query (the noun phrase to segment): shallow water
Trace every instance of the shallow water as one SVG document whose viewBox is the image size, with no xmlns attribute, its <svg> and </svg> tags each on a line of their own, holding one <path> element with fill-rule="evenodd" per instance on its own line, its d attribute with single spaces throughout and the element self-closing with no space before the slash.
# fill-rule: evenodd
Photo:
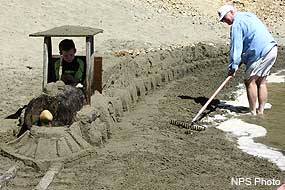
<svg viewBox="0 0 285 190">
<path fill-rule="evenodd" d="M 267 132 L 266 136 L 264 137 L 257 138 L 255 141 L 268 145 L 269 147 L 273 147 L 282 150 L 283 154 L 285 151 L 285 83 L 270 83 L 272 84 L 268 84 L 268 90 L 269 94 L 268 101 L 272 105 L 272 109 L 268 110 L 265 110 L 265 113 L 263 117 L 242 117 L 243 120 L 249 123 L 258 125 L 266 128 Z"/>
</svg>

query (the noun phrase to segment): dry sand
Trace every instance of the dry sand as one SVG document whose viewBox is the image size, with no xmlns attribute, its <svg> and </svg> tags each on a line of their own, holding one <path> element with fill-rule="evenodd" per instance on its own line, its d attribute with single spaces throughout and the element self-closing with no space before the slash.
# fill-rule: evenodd
<svg viewBox="0 0 285 190">
<path fill-rule="evenodd" d="M 154 4 L 148 3 L 142 4 L 142 2 L 132 1 L 107 0 L 103 2 L 97 1 L 84 0 L 79 2 L 73 0 L 68 2 L 62 0 L 56 1 L 32 0 L 28 2 L 24 2 L 1 0 L 0 25 L 0 49 L 1 55 L 0 66 L 3 71 L 0 78 L 2 82 L 0 87 L 7 95 L 2 98 L 0 109 L 0 116 L 3 116 L 18 109 L 19 106 L 25 104 L 34 96 L 39 93 L 41 81 L 42 55 L 42 38 L 29 38 L 28 35 L 35 32 L 42 31 L 65 24 L 87 26 L 102 28 L 105 32 L 97 36 L 96 41 L 96 47 L 99 52 L 104 53 L 114 50 L 129 48 L 154 47 L 173 44 L 187 44 L 199 41 L 227 42 L 229 34 L 227 28 L 216 20 L 215 15 L 217 8 L 221 5 L 220 1 L 190 1 L 180 1 L 182 2 L 170 1 L 165 2 L 161 1 Z M 283 17 L 284 3 L 276 4 L 280 1 L 276 1 L 277 3 L 270 5 L 274 11 L 278 6 L 280 10 L 276 24 L 279 28 Z M 76 40 L 78 49 L 78 54 L 84 54 L 84 39 L 80 38 Z M 58 54 L 57 45 L 60 39 L 56 38 L 54 42 L 53 50 L 54 54 Z M 280 35 L 285 35 L 284 28 L 277 29 Z M 166 11 L 160 12 L 157 7 L 165 7 Z M 257 7 L 249 4 L 247 8 Z M 184 10 L 185 14 L 178 10 Z M 26 88 L 26 84 L 29 84 L 29 88 Z M 270 11 L 263 11 L 267 14 Z M 257 8 L 262 10 L 262 6 Z M 173 8 L 169 8 L 171 4 Z"/>
<path fill-rule="evenodd" d="M 25 104 L 34 96 L 39 93 L 41 83 L 42 67 L 42 38 L 29 38 L 29 34 L 67 24 L 72 25 L 88 26 L 102 28 L 105 32 L 96 37 L 96 48 L 99 52 L 104 53 L 114 50 L 129 48 L 154 47 L 162 45 L 187 43 L 201 41 L 219 41 L 219 29 L 223 28 L 220 24 L 216 25 L 206 23 L 196 24 L 196 18 L 188 17 L 176 17 L 166 14 L 160 14 L 151 9 L 140 6 L 135 6 L 127 1 L 112 0 L 100 1 L 82 0 L 84 1 L 69 1 L 67 4 L 65 0 L 55 1 L 43 1 L 33 0 L 25 2 L 1 0 L 0 43 L 0 49 L 1 55 L 0 66 L 2 71 L 0 88 L 5 95 L 0 104 L 0 116 L 2 117 L 18 109 L 21 105 Z M 74 39 L 78 49 L 78 54 L 84 55 L 84 38 Z M 58 54 L 57 44 L 60 39 L 54 38 L 53 53 Z"/>
<path fill-rule="evenodd" d="M 127 115 L 110 141 L 106 146 L 98 151 L 98 156 L 86 161 L 82 160 L 73 166 L 67 166 L 51 188 L 56 189 L 98 189 L 102 188 L 113 189 L 201 189 L 205 188 L 214 189 L 230 189 L 229 176 L 250 176 L 279 177 L 283 175 L 274 165 L 266 161 L 252 157 L 240 152 L 233 143 L 226 140 L 224 134 L 213 129 L 201 134 L 186 135 L 181 130 L 167 124 L 167 120 L 171 117 L 186 117 L 190 120 L 200 106 L 192 102 L 188 104 L 189 108 L 185 108 L 186 100 L 179 102 L 176 97 L 178 92 L 187 94 L 192 93 L 196 96 L 203 96 L 212 92 L 215 86 L 204 92 L 202 86 L 197 80 L 198 75 L 175 83 L 163 89 L 141 103 L 134 115 Z M 161 9 L 161 5 L 169 6 L 173 1 L 161 2 L 146 6 L 143 1 L 111 0 L 97 1 L 85 0 L 79 1 L 71 0 L 67 2 L 62 0 L 57 1 L 31 0 L 24 2 L 13 0 L 1 0 L 0 25 L 0 45 L 1 93 L 0 112 L 1 124 L 0 132 L 9 131 L 10 125 L 15 125 L 15 121 L 6 121 L 2 119 L 27 103 L 41 92 L 42 68 L 42 38 L 29 38 L 28 34 L 67 24 L 102 28 L 104 33 L 96 36 L 96 50 L 104 56 L 121 49 L 144 48 L 167 46 L 174 44 L 189 44 L 201 41 L 224 43 L 228 42 L 228 28 L 217 22 L 214 15 L 217 8 L 221 5 L 221 1 L 181 1 L 179 7 L 174 9 L 166 8 Z M 16 180 L 13 184 L 12 189 L 30 189 L 36 185 L 43 174 L 19 162 L 21 169 Z M 6 170 L 16 162 L 0 156 L 0 171 Z M 282 19 L 277 20 L 273 31 L 280 36 L 285 35 L 284 28 L 280 23 Z M 79 55 L 84 54 L 84 38 L 75 39 Z M 57 44 L 61 38 L 55 38 L 53 46 L 53 53 L 57 54 Z M 274 24 L 274 18 L 281 17 L 274 13 L 269 18 L 270 24 Z M 216 82 L 221 81 L 223 75 L 215 73 L 215 77 L 220 76 Z M 6 142 L 10 139 L 4 135 L 0 142 Z M 214 80 L 205 76 L 207 82 Z M 280 14 L 285 9 L 281 5 Z M 105 68 L 111 63 L 106 62 Z M 129 125 L 136 126 L 132 129 Z"/>
</svg>

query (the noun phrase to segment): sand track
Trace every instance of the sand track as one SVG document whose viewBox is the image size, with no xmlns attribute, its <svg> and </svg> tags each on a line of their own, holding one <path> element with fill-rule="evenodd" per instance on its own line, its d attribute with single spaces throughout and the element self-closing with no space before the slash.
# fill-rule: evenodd
<svg viewBox="0 0 285 190">
<path fill-rule="evenodd" d="M 176 95 L 187 94 L 195 96 L 194 92 L 189 91 L 198 81 L 193 80 L 193 77 L 188 77 L 175 81 L 152 93 L 139 102 L 134 111 L 123 117 L 109 143 L 100 149 L 94 158 L 88 159 L 72 164 L 66 166 L 55 180 L 50 189 L 166 189 L 231 189 L 230 181 L 230 177 L 235 176 L 265 176 L 279 177 L 283 174 L 272 164 L 264 160 L 252 157 L 241 152 L 230 142 L 226 138 L 222 132 L 212 128 L 200 133 L 194 133 L 191 135 L 185 135 L 183 130 L 169 124 L 170 118 L 182 117 L 187 120 L 193 113 L 185 111 L 192 109 L 197 106 L 192 100 L 178 100 Z M 209 82 L 205 80 L 200 82 L 201 86 Z M 223 77 L 218 77 L 218 72 L 215 78 L 218 80 Z M 259 189 L 267 189 L 267 187 L 262 187 Z M 214 87 L 207 90 L 211 91 Z M 209 78 L 214 77 L 210 75 Z"/>
<path fill-rule="evenodd" d="M 221 131 L 211 128 L 203 132 L 186 135 L 184 130 L 169 124 L 170 119 L 175 118 L 190 120 L 201 106 L 190 99 L 180 99 L 176 96 L 183 95 L 195 97 L 212 92 L 224 78 L 222 69 L 224 65 L 220 64 L 215 67 L 217 71 L 210 74 L 198 69 L 191 75 L 162 86 L 139 101 L 133 111 L 125 114 L 118 126 L 113 132 L 111 139 L 99 149 L 96 154 L 89 158 L 83 158 L 66 165 L 53 182 L 49 189 L 63 190 L 68 189 L 203 189 L 207 188 L 216 189 L 234 189 L 230 184 L 230 178 L 237 176 L 252 176 L 279 178 L 285 173 L 280 172 L 275 165 L 270 163 L 265 160 L 253 157 L 239 151 L 233 142 L 229 141 Z M 41 175 L 29 170 L 26 177 L 30 183 L 23 182 L 23 173 L 11 183 L 8 189 L 29 189 L 37 183 Z M 223 99 L 234 86 L 227 87 L 219 97 Z M 265 185 L 258 189 L 269 189 Z M 215 114 L 222 111 L 218 110 L 210 114 Z M 253 186 L 246 189 L 257 189 Z M 239 82 L 234 80 L 233 84 Z"/>
<path fill-rule="evenodd" d="M 184 131 L 169 124 L 170 119 L 191 120 L 201 106 L 190 100 L 177 99 L 178 94 L 194 97 L 210 95 L 224 78 L 225 65 L 219 65 L 220 71 L 212 72 L 204 67 L 198 68 L 197 72 L 186 78 L 180 79 L 160 88 L 139 102 L 133 112 L 124 114 L 121 122 L 108 143 L 98 150 L 98 154 L 89 159 L 84 158 L 65 166 L 53 183 L 50 189 L 205 189 L 236 189 L 229 186 L 229 179 L 233 176 L 251 176 L 278 177 L 283 174 L 273 165 L 264 160 L 252 157 L 240 152 L 233 143 L 228 141 L 223 133 L 214 129 L 210 129 L 204 132 L 185 136 Z M 100 54 L 107 57 L 115 51 L 127 49 L 154 48 L 161 46 L 167 47 L 173 44 L 191 44 L 198 41 L 223 42 L 228 42 L 229 33 L 225 27 L 216 21 L 216 17 L 208 18 L 216 12 L 217 1 L 212 1 L 213 8 L 205 2 L 191 8 L 195 14 L 173 16 L 168 12 L 158 12 L 143 5 L 133 5 L 129 0 L 107 0 L 101 1 L 83 0 L 79 2 L 72 0 L 68 7 L 63 0 L 56 1 L 34 0 L 27 2 L 21 2 L 14 0 L 1 0 L 0 45 L 1 56 L 0 63 L 1 74 L 0 78 L 1 100 L 0 105 L 1 129 L 1 142 L 9 142 L 14 131 L 9 128 L 15 121 L 4 121 L 3 117 L 14 112 L 40 93 L 42 76 L 42 39 L 29 39 L 27 34 L 66 24 L 96 27 L 104 29 L 104 33 L 96 38 L 96 48 Z M 17 177 L 8 185 L 7 189 L 19 190 L 31 189 L 36 186 L 44 174 L 13 160 L 0 156 L 0 174 L 16 164 L 20 167 Z M 279 33 L 278 39 L 284 43 L 284 39 L 280 37 L 284 34 L 283 16 L 284 6 L 277 5 L 281 0 L 259 4 L 258 9 L 260 17 L 265 6 L 269 24 L 269 29 L 275 33 Z M 118 66 L 117 60 L 106 58 L 104 71 L 114 66 Z M 84 53 L 82 39 L 75 39 L 79 54 Z M 232 90 L 239 80 L 234 80 L 224 92 Z M 285 68 L 284 56 L 275 69 Z M 55 39 L 53 52 L 57 54 L 57 43 L 60 39 Z M 109 80 L 109 75 L 105 75 L 105 81 Z M 272 19 L 270 10 L 274 10 Z M 207 13 L 199 13 L 203 9 Z M 223 94 L 220 98 L 229 96 Z M 3 130 L 8 132 L 3 134 Z"/>
</svg>

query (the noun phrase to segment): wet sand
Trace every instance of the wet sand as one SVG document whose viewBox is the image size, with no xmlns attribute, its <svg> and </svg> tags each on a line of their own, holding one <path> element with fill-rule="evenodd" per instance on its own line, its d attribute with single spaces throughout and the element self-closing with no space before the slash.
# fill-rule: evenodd
<svg viewBox="0 0 285 190">
<path fill-rule="evenodd" d="M 170 119 L 179 119 L 189 121 L 199 109 L 201 105 L 190 99 L 181 99 L 177 96 L 186 95 L 190 97 L 195 97 L 206 94 L 210 94 L 224 77 L 222 68 L 224 65 L 220 64 L 215 67 L 218 71 L 211 74 L 196 70 L 193 75 L 173 82 L 149 95 L 139 103 L 133 111 L 122 118 L 122 120 L 109 143 L 100 149 L 95 156 L 88 159 L 79 160 L 75 163 L 68 164 L 55 180 L 49 189 L 89 189 L 89 187 L 96 187 L 96 189 L 198 189 L 257 189 L 255 186 L 231 186 L 231 177 L 258 177 L 279 179 L 283 180 L 283 173 L 273 164 L 263 159 L 251 156 L 238 150 L 234 142 L 229 141 L 223 132 L 213 128 L 208 129 L 203 132 L 186 135 L 184 130 L 170 124 Z M 274 189 L 274 186 L 259 186 L 258 189 Z M 226 96 L 228 90 L 219 95 L 221 97 Z M 217 114 L 215 111 L 210 114 Z"/>
<path fill-rule="evenodd" d="M 265 114 L 263 118 L 259 118 L 257 117 L 253 119 L 248 117 L 242 117 L 247 122 L 265 127 L 267 129 L 267 133 L 266 137 L 257 139 L 257 141 L 278 149 L 281 149 L 284 154 L 285 145 L 284 118 L 285 120 L 284 113 L 285 109 L 284 100 L 284 96 L 285 92 L 284 87 L 285 87 L 284 83 L 268 83 L 268 90 L 269 93 L 268 98 L 268 102 L 272 104 L 272 109 L 265 110 Z M 278 58 L 272 70 L 273 73 L 281 70 L 285 63 L 285 51 L 284 46 L 278 48 Z M 285 72 L 284 71 L 279 74 L 284 76 Z"/>
<path fill-rule="evenodd" d="M 251 156 L 239 150 L 234 140 L 215 128 L 211 128 L 199 133 L 185 134 L 185 130 L 169 124 L 171 119 L 191 121 L 201 107 L 200 103 L 195 102 L 195 98 L 202 97 L 209 97 L 218 87 L 226 77 L 226 61 L 219 57 L 203 60 L 199 60 L 186 77 L 172 82 L 168 85 L 161 85 L 154 91 L 149 93 L 145 98 L 141 98 L 137 106 L 130 112 L 125 112 L 117 126 L 112 131 L 111 139 L 101 147 L 96 148 L 96 154 L 78 160 L 66 165 L 51 185 L 50 189 L 102 189 L 206 189 L 236 189 L 240 188 L 247 189 L 255 189 L 257 187 L 231 186 L 231 177 L 256 177 L 271 178 L 283 180 L 284 174 L 277 166 L 264 159 Z M 23 165 L 18 176 L 9 185 L 9 189 L 30 189 L 38 183 L 43 174 Z M 228 99 L 235 90 L 238 83 L 242 82 L 242 71 L 236 76 L 216 98 L 221 99 Z M 16 161 L 1 159 L 4 169 Z M 209 111 L 211 116 L 224 113 L 224 110 L 218 109 Z M 284 68 L 284 61 L 280 59 L 275 70 Z M 172 56 L 180 57 L 181 52 L 175 50 Z M 119 81 L 115 80 L 114 84 L 118 85 L 125 80 Z M 197 51 L 194 56 L 202 56 L 201 52 Z M 257 189 L 268 189 L 268 186 L 262 186 Z M 180 99 L 181 96 L 193 98 Z M 165 61 L 173 62 L 173 58 Z M 124 62 L 126 67 L 128 62 Z M 126 72 L 123 68 L 122 72 Z"/>
<path fill-rule="evenodd" d="M 238 189 L 239 187 L 231 186 L 230 181 L 231 177 L 240 176 L 258 176 L 266 178 L 281 178 L 285 175 L 273 164 L 263 159 L 250 156 L 237 149 L 236 144 L 220 131 L 215 129 L 210 129 L 204 132 L 186 135 L 185 131 L 169 124 L 170 119 L 180 119 L 190 121 L 202 106 L 190 99 L 176 98 L 181 95 L 192 97 L 207 97 L 215 90 L 224 79 L 226 66 L 218 63 L 215 67 L 209 68 L 204 65 L 197 67 L 189 77 L 179 80 L 161 88 L 141 101 L 131 114 L 127 112 L 113 132 L 112 138 L 104 145 L 98 148 L 97 154 L 87 158 L 83 158 L 67 165 L 51 185 L 50 189 L 176 189 Z M 104 33 L 96 36 L 96 50 L 104 55 L 113 53 L 118 50 L 139 48 L 156 48 L 173 44 L 179 44 L 188 45 L 198 41 L 219 42 L 228 42 L 229 32 L 215 17 L 213 21 L 200 15 L 182 16 L 174 17 L 164 12 L 161 14 L 154 10 L 138 5 L 134 6 L 127 1 L 119 1 L 107 0 L 103 2 L 86 0 L 80 2 L 75 1 L 67 6 L 64 0 L 51 2 L 34 0 L 22 3 L 15 1 L 3 0 L 1 15 L 1 47 L 2 57 L 0 61 L 1 70 L 6 71 L 1 74 L 1 84 L 2 100 L 0 104 L 1 127 L 1 144 L 11 140 L 15 121 L 7 122 L 2 120 L 6 116 L 14 112 L 40 93 L 42 76 L 42 39 L 29 39 L 28 34 L 48 29 L 65 24 L 96 27 L 104 29 Z M 11 166 L 17 164 L 20 168 L 15 179 L 8 185 L 7 189 L 19 190 L 32 189 L 37 185 L 44 173 L 15 160 L 0 156 L 0 173 L 4 172 Z M 240 81 L 238 75 L 227 87 L 224 92 L 232 92 Z M 83 39 L 75 39 L 79 55 L 84 53 L 84 47 L 85 43 Z M 58 38 L 53 43 L 53 52 L 57 54 Z M 224 99 L 230 97 L 229 93 L 219 94 L 218 98 Z M 103 65 L 107 67 L 116 63 L 108 62 Z M 153 63 L 159 62 L 160 57 L 155 57 Z M 284 61 L 276 69 L 284 68 Z M 256 187 L 240 187 L 244 189 L 256 189 Z M 210 114 L 222 113 L 218 109 Z M 207 2 L 202 9 L 208 8 Z M 269 189 L 264 186 L 257 189 Z M 192 54 L 200 54 L 199 51 Z"/>
</svg>

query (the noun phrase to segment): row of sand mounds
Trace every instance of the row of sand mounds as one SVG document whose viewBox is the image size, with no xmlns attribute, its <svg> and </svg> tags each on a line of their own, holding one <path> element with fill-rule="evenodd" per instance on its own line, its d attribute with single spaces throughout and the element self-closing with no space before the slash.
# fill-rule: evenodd
<svg viewBox="0 0 285 190">
<path fill-rule="evenodd" d="M 124 113 L 132 111 L 138 101 L 152 91 L 158 87 L 173 80 L 183 77 L 193 72 L 197 69 L 201 69 L 206 68 L 208 64 L 223 63 L 227 55 L 225 47 L 206 44 L 193 45 L 193 46 L 177 48 L 171 51 L 164 51 L 154 52 L 144 55 L 139 55 L 135 57 L 123 57 L 120 64 L 116 65 L 111 69 L 106 71 L 105 76 L 111 76 L 105 81 L 108 86 L 104 89 L 103 94 L 96 92 L 91 99 L 92 104 L 83 106 L 79 112 L 75 113 L 70 124 L 70 120 L 65 126 L 44 127 L 40 127 L 34 124 L 38 117 L 39 112 L 51 104 L 41 102 L 41 110 L 38 106 L 35 113 L 30 111 L 34 109 L 29 109 L 30 115 L 28 120 L 32 126 L 30 130 L 28 130 L 19 138 L 8 143 L 1 147 L 2 154 L 24 161 L 28 165 L 34 166 L 40 169 L 46 169 L 52 162 L 64 162 L 71 161 L 80 157 L 89 155 L 95 151 L 94 146 L 99 146 L 105 142 L 110 136 L 112 132 L 112 128 L 116 126 L 115 123 L 119 122 Z M 47 94 L 54 95 L 56 90 L 62 93 L 62 86 L 60 82 L 52 83 Z M 71 111 L 61 109 L 60 112 L 54 112 L 59 116 L 66 111 Z M 40 101 L 49 100 L 51 98 L 45 98 Z M 72 102 L 65 100 L 69 106 Z M 66 117 L 57 117 L 61 119 Z M 66 88 L 70 91 L 73 89 Z M 35 98 L 31 102 L 35 102 Z"/>
</svg>

